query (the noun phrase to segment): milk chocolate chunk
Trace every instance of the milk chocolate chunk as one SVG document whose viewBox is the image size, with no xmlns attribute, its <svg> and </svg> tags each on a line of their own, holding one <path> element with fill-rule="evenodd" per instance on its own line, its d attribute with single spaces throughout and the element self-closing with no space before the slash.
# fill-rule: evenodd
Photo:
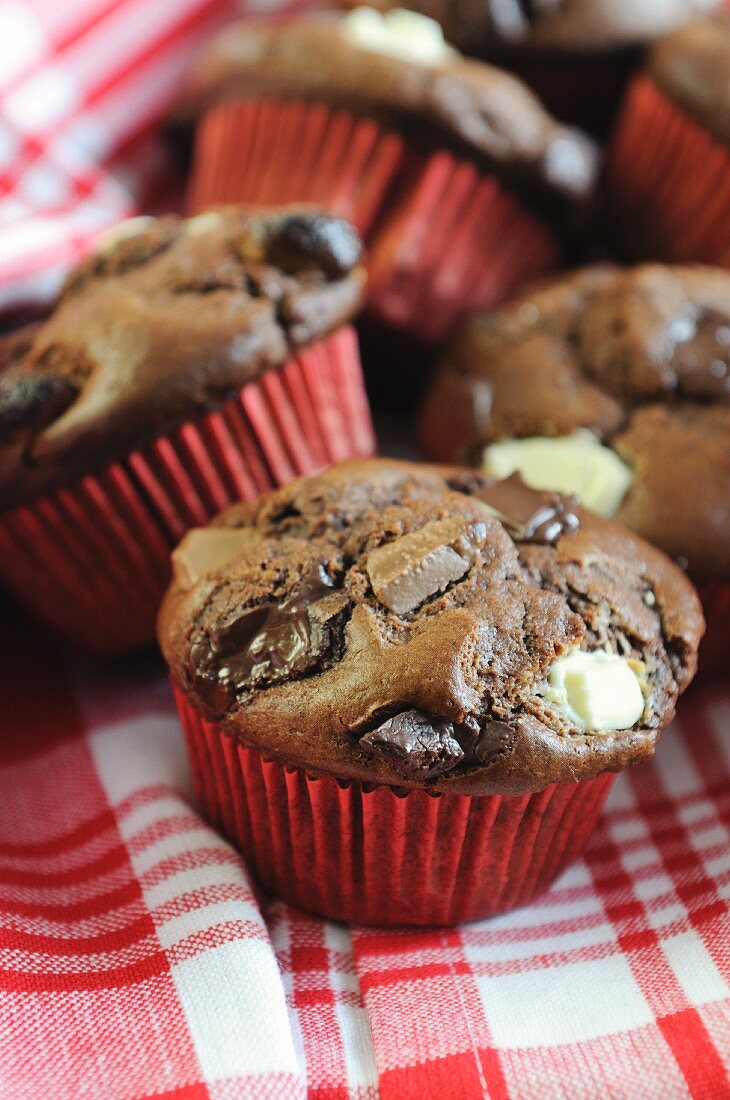
<svg viewBox="0 0 730 1100">
<path fill-rule="evenodd" d="M 515 473 L 508 478 L 479 489 L 474 495 L 486 504 L 499 518 L 516 541 L 553 544 L 563 535 L 576 532 L 581 524 L 579 518 L 574 510 L 577 504 L 576 499 L 557 493 L 539 493 L 527 487 L 519 474 Z"/>
<path fill-rule="evenodd" d="M 379 756 L 385 757 L 394 767 L 406 774 L 426 778 L 432 778 L 446 773 L 455 767 L 464 757 L 464 751 L 454 736 L 454 728 L 452 723 L 414 709 L 400 713 L 360 738 L 360 745 Z"/>
<path fill-rule="evenodd" d="M 404 615 L 413 611 L 432 595 L 443 591 L 452 583 L 461 579 L 478 559 L 480 550 L 485 544 L 487 536 L 486 524 L 470 522 L 465 517 L 453 517 L 431 523 L 372 551 L 367 559 L 366 568 L 374 592 L 379 601 L 396 614 Z"/>
</svg>

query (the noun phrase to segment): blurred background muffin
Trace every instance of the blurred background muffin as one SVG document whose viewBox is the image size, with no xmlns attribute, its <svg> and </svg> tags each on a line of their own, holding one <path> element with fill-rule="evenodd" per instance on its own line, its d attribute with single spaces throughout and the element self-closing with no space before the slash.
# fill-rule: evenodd
<svg viewBox="0 0 730 1100">
<path fill-rule="evenodd" d="M 224 209 L 186 220 L 175 216 L 136 219 L 120 225 L 70 277 L 48 318 L 5 338 L 0 348 L 0 574 L 10 588 L 42 621 L 90 651 L 110 654 L 153 639 L 155 612 L 169 575 L 169 553 L 189 526 L 206 521 L 229 502 L 246 498 L 340 458 L 372 452 L 374 444 L 354 333 L 347 323 L 363 301 L 365 280 L 360 240 L 347 221 L 313 208 L 288 207 L 264 210 Z"/>
<path fill-rule="evenodd" d="M 631 71 L 639 64 L 647 44 L 692 20 L 722 7 L 722 0 L 528 0 L 393 0 L 376 0 L 374 6 L 382 10 L 402 8 L 418 11 L 440 23 L 447 41 L 466 53 L 511 69 L 532 87 L 554 115 L 604 137 L 616 113 L 621 94 Z M 345 7 L 357 6 L 345 0 Z"/>
<path fill-rule="evenodd" d="M 500 302 L 522 282 L 559 265 L 588 216 L 598 169 L 597 147 L 587 136 L 554 120 L 525 85 L 504 71 L 464 57 L 446 43 L 438 24 L 415 13 L 361 9 L 348 14 L 327 13 L 266 26 L 234 25 L 211 43 L 191 75 L 177 111 L 178 122 L 203 120 L 198 129 L 189 202 L 190 210 L 221 201 L 320 201 L 351 219 L 364 235 L 369 255 L 369 311 L 379 319 L 428 341 L 440 340 L 458 320 L 477 309 Z"/>
<path fill-rule="evenodd" d="M 645 69 L 631 81 L 608 156 L 606 176 L 607 234 L 612 243 L 627 259 L 656 259 L 679 262 L 693 261 L 730 267 L 730 14 L 725 12 L 693 23 L 658 42 L 650 52 Z"/>
<path fill-rule="evenodd" d="M 587 506 L 621 521 L 680 561 L 704 589 L 709 625 L 705 664 L 713 664 L 709 651 L 715 637 L 725 670 L 730 572 L 730 273 L 714 268 L 646 265 L 629 270 L 603 265 L 580 270 L 530 290 L 501 310 L 475 318 L 450 345 L 425 403 L 420 428 L 423 451 L 431 460 L 468 461 L 498 477 L 518 470 L 533 487 L 578 493 Z"/>
</svg>

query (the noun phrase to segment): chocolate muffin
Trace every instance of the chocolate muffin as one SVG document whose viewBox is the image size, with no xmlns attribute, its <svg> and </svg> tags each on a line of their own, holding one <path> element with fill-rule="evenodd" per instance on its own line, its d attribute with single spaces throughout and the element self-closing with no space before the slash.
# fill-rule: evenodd
<svg viewBox="0 0 730 1100">
<path fill-rule="evenodd" d="M 407 0 L 378 0 L 373 6 L 382 12 L 401 7 L 413 10 L 439 22 L 447 40 L 464 53 L 507 66 L 529 82 L 557 115 L 597 132 L 603 132 L 617 106 L 621 88 L 632 67 L 639 61 L 642 47 L 694 19 L 720 8 L 722 0 L 538 0 L 530 3 L 518 0 Z M 356 7 L 356 0 L 345 0 L 344 7 Z"/>
<path fill-rule="evenodd" d="M 230 208 L 186 220 L 175 216 L 136 220 L 105 243 L 71 275 L 48 319 L 5 339 L 0 347 L 0 511 L 36 496 L 111 462 L 196 415 L 215 407 L 245 384 L 282 365 L 301 347 L 311 344 L 347 322 L 362 304 L 365 276 L 358 236 L 344 220 L 307 208 L 251 212 Z"/>
<path fill-rule="evenodd" d="M 519 81 L 499 69 L 463 58 L 444 42 L 436 23 L 403 12 L 394 20 L 367 8 L 347 16 L 331 13 L 258 27 L 245 23 L 227 28 L 205 51 L 188 84 L 178 110 L 178 121 L 197 119 L 214 104 L 225 100 L 260 96 L 321 103 L 375 119 L 406 133 L 410 141 L 429 149 L 446 147 L 474 159 L 542 206 L 556 207 L 562 212 L 586 201 L 593 191 L 597 166 L 597 149 L 585 136 L 557 123 Z"/>
<path fill-rule="evenodd" d="M 186 220 L 174 216 L 125 222 L 70 276 L 49 318 L 0 341 L 0 576 L 43 621 L 87 649 L 111 653 L 153 639 L 155 612 L 169 575 L 169 553 L 190 524 L 204 522 L 226 505 L 343 457 L 372 453 L 373 441 L 354 334 L 345 324 L 363 301 L 365 278 L 359 237 L 346 221 L 315 208 L 223 209 Z"/>
<path fill-rule="evenodd" d="M 346 783 L 366 801 L 373 786 L 400 789 L 402 808 L 388 826 L 396 831 L 410 813 L 420 815 L 423 791 L 457 797 L 479 802 L 505 797 L 518 817 L 531 792 L 577 787 L 650 756 L 694 670 L 702 619 L 696 596 L 681 572 L 665 556 L 634 535 L 579 508 L 573 500 L 528 489 L 517 477 L 499 482 L 475 471 L 375 460 L 346 463 L 223 513 L 210 528 L 190 532 L 175 553 L 175 574 L 161 611 L 157 634 L 177 688 L 200 792 L 211 815 L 234 833 L 265 879 L 298 903 L 308 904 L 290 867 L 298 860 L 286 837 L 274 837 L 268 856 L 246 822 L 262 805 L 229 818 L 228 809 L 252 793 L 264 763 L 299 775 L 288 815 L 322 813 L 313 803 L 302 807 L 304 777 L 331 777 L 322 792 Z M 358 836 L 331 836 L 332 860 L 340 859 L 325 912 L 346 915 L 336 900 L 347 870 L 343 846 L 370 847 L 358 828 Z M 492 912 L 504 883 L 483 883 L 478 908 Z M 406 846 L 424 843 L 421 819 L 407 822 Z M 473 886 L 472 867 L 460 863 L 461 873 Z M 388 876 L 389 855 L 380 851 L 382 873 Z M 220 753 L 234 770 L 220 773 Z"/>
<path fill-rule="evenodd" d="M 692 578 L 701 583 L 730 580 L 730 274 L 716 268 L 646 266 L 625 270 L 608 266 L 586 268 L 532 289 L 498 311 L 474 318 L 448 349 L 422 412 L 421 435 L 424 451 L 432 460 L 469 461 L 501 477 L 517 469 L 535 487 L 578 492 L 588 506 L 623 522 L 689 567 Z"/>
<path fill-rule="evenodd" d="M 658 41 L 649 53 L 645 69 L 632 82 L 617 125 L 608 160 L 606 180 L 609 229 L 620 252 L 628 258 L 704 262 L 730 267 L 730 13 L 723 11 L 710 18 L 698 20 Z"/>
</svg>

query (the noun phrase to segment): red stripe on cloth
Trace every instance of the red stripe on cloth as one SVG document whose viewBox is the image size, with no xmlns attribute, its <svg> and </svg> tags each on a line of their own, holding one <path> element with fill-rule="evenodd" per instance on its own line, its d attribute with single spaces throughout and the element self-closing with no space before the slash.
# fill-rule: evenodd
<svg viewBox="0 0 730 1100">
<path fill-rule="evenodd" d="M 107 809 L 65 833 L 48 840 L 20 843 L 4 842 L 0 843 L 0 858 L 25 857 L 59 856 L 65 852 L 84 846 L 98 836 L 116 828 L 115 817 L 111 810 Z M 4 866 L 0 862 L 0 872 Z"/>
<path fill-rule="evenodd" d="M 4 887 L 13 886 L 36 886 L 40 891 L 53 887 L 79 885 L 122 868 L 129 868 L 129 857 L 126 848 L 120 845 L 113 851 L 107 852 L 83 865 L 72 869 L 39 872 L 34 870 L 0 869 L 0 899 L 5 898 Z"/>
<path fill-rule="evenodd" d="M 687 1082 L 692 1100 L 713 1100 L 730 1095 L 730 1080 L 715 1045 L 712 1041 L 705 1025 L 695 1008 L 687 1008 L 681 1012 L 659 1019 L 658 1024 Z"/>
<path fill-rule="evenodd" d="M 133 877 L 129 882 L 80 901 L 75 899 L 67 902 L 54 902 L 11 900 L 0 898 L 0 915 L 4 909 L 20 916 L 51 918 L 63 923 L 72 924 L 79 920 L 95 916 L 102 912 L 107 912 L 122 908 L 133 902 L 138 902 L 141 896 L 139 884 Z"/>
<path fill-rule="evenodd" d="M 67 993 L 83 990 L 106 990 L 119 989 L 144 982 L 169 971 L 169 966 L 167 960 L 162 952 L 157 952 L 147 958 L 125 965 L 117 965 L 107 970 L 81 970 L 69 973 L 33 972 L 28 973 L 18 970 L 10 970 L 0 967 L 0 988 L 14 993 L 23 992 L 44 992 Z"/>
<path fill-rule="evenodd" d="M 18 931 L 4 928 L 0 931 L 0 954 L 6 949 L 64 957 L 71 957 L 88 953 L 112 952 L 132 945 L 142 940 L 148 940 L 151 934 L 149 916 L 146 914 L 134 917 L 123 927 L 93 934 L 60 937 L 56 935 Z"/>
<path fill-rule="evenodd" d="M 507 1100 L 508 1095 L 501 1070 L 489 1080 L 485 1074 L 482 1061 L 477 1062 L 472 1053 L 463 1053 L 415 1065 L 385 1070 L 380 1075 L 381 1100 L 424 1100 L 428 1097 L 456 1100 L 474 1100 L 477 1096 L 493 1100 Z"/>
</svg>

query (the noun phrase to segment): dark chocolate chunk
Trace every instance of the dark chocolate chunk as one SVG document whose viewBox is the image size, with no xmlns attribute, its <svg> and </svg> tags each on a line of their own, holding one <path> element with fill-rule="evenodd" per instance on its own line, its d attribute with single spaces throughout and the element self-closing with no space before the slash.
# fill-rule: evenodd
<svg viewBox="0 0 730 1100">
<path fill-rule="evenodd" d="M 360 738 L 360 745 L 372 752 L 383 757 L 405 774 L 417 775 L 422 778 L 431 778 L 450 772 L 464 757 L 464 751 L 454 735 L 454 727 L 452 723 L 414 709 L 400 713 Z"/>
<path fill-rule="evenodd" d="M 337 217 L 325 214 L 313 216 L 291 216 L 285 219 L 269 245 L 268 260 L 286 270 L 298 271 L 309 266 L 319 268 L 329 276 L 336 277 L 351 271 L 361 256 L 361 246 L 358 236 L 349 224 Z"/>
<path fill-rule="evenodd" d="M 261 687 L 304 675 L 316 666 L 333 647 L 335 633 L 341 624 L 348 605 L 345 595 L 334 590 L 334 585 L 322 566 L 317 566 L 303 578 L 296 591 L 278 603 L 268 602 L 252 609 L 246 609 L 226 623 L 205 642 L 196 643 L 191 649 L 192 675 L 197 688 L 213 709 L 223 699 L 230 701 L 237 692 L 254 686 Z"/>
<path fill-rule="evenodd" d="M 489 765 L 509 750 L 515 739 L 515 732 L 508 724 L 498 721 L 488 721 L 480 731 L 473 751 L 477 761 L 484 765 Z"/>
<path fill-rule="evenodd" d="M 506 479 L 495 482 L 476 491 L 474 496 L 488 505 L 496 514 L 516 541 L 552 544 L 562 535 L 573 533 L 579 529 L 580 521 L 574 510 L 578 501 L 573 497 L 567 497 L 559 493 L 540 493 L 528 487 L 517 472 Z"/>
</svg>

